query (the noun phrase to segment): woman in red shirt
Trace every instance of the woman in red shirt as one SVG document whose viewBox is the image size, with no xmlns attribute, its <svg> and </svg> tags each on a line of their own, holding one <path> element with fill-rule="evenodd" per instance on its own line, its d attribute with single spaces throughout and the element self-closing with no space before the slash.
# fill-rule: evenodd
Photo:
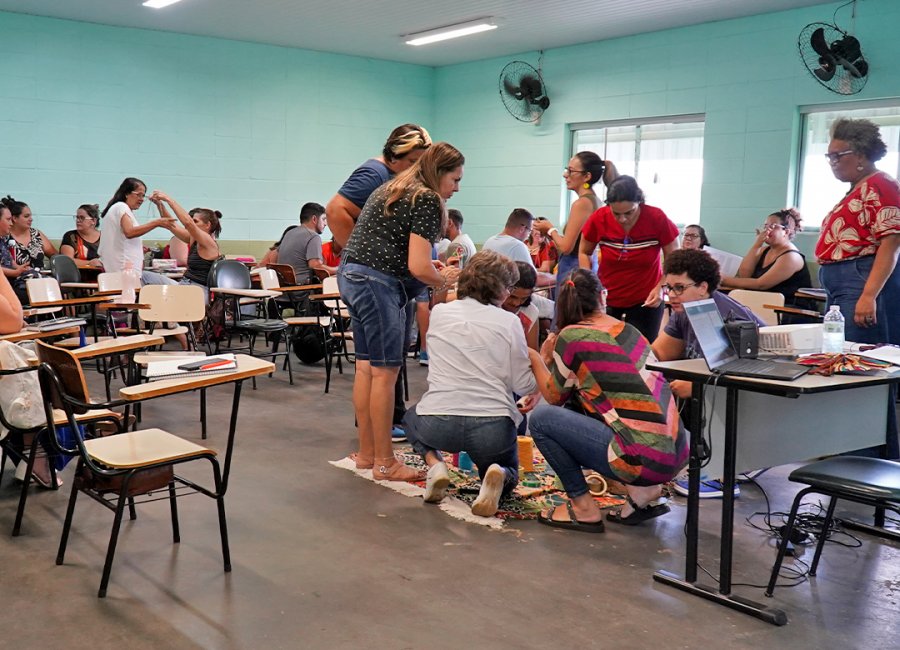
<svg viewBox="0 0 900 650">
<path fill-rule="evenodd" d="M 610 184 L 607 192 L 606 205 L 591 214 L 583 228 L 580 249 L 580 268 L 590 268 L 590 256 L 599 244 L 600 248 L 599 278 L 608 291 L 607 312 L 614 318 L 628 322 L 639 330 L 652 343 L 658 334 L 663 312 L 661 293 L 662 272 L 661 267 L 662 258 L 678 248 L 679 229 L 660 209 L 645 204 L 643 193 L 632 176 L 620 176 Z"/>
<path fill-rule="evenodd" d="M 820 266 L 819 280 L 826 293 L 828 306 L 838 304 L 845 319 L 845 338 L 850 342 L 900 344 L 900 273 L 896 265 L 900 243 L 900 185 L 895 179 L 875 168 L 875 163 L 885 155 L 886 147 L 875 124 L 867 120 L 841 118 L 832 125 L 832 138 L 826 155 L 835 178 L 850 183 L 849 192 L 841 199 L 824 220 L 815 251 Z"/>
</svg>

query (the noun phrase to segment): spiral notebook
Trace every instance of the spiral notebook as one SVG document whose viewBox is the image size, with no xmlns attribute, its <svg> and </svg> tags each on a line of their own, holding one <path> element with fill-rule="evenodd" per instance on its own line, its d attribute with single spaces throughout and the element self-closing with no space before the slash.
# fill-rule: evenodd
<svg viewBox="0 0 900 650">
<path fill-rule="evenodd" d="M 147 364 L 146 377 L 151 381 L 190 377 L 190 378 L 207 375 L 228 373 L 234 371 L 237 367 L 234 354 L 220 354 L 215 356 L 205 357 L 196 357 L 151 361 Z M 186 369 L 179 367 L 190 364 L 199 364 L 198 369 Z"/>
</svg>

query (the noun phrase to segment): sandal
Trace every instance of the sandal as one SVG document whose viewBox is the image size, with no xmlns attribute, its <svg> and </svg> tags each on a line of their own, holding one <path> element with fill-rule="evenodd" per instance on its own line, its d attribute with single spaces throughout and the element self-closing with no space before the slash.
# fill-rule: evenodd
<svg viewBox="0 0 900 650">
<path fill-rule="evenodd" d="M 351 452 L 348 457 L 355 463 L 356 469 L 360 470 L 373 469 L 374 465 L 374 458 L 369 459 L 367 460 L 357 452 Z"/>
<path fill-rule="evenodd" d="M 602 519 L 595 522 L 582 522 L 577 519 L 570 501 L 565 502 L 569 517 L 569 520 L 559 520 L 553 519 L 553 515 L 555 508 L 549 511 L 548 516 L 541 512 L 539 513 L 538 518 L 539 523 L 549 526 L 583 532 L 598 533 L 604 532 L 604 523 Z"/>
<path fill-rule="evenodd" d="M 415 482 L 425 480 L 426 476 L 426 471 L 413 468 L 408 466 L 401 462 L 395 457 L 377 460 L 394 461 L 390 464 L 380 464 L 372 468 L 373 479 L 377 481 L 385 480 L 390 481 Z"/>
<path fill-rule="evenodd" d="M 630 515 L 622 517 L 621 509 L 611 512 L 607 515 L 607 521 L 628 526 L 633 526 L 647 520 L 652 519 L 670 512 L 670 507 L 666 504 L 646 505 L 642 508 L 637 506 L 631 497 L 626 494 L 625 498 L 629 505 L 634 509 Z"/>
</svg>

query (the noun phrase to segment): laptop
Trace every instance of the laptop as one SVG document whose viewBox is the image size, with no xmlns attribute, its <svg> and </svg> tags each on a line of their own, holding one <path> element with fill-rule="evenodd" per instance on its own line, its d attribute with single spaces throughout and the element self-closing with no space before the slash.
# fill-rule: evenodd
<svg viewBox="0 0 900 650">
<path fill-rule="evenodd" d="M 800 364 L 789 362 L 759 359 L 742 359 L 737 356 L 726 333 L 723 320 L 713 299 L 706 299 L 682 304 L 711 373 L 787 381 L 791 381 L 807 373 L 811 367 Z"/>
</svg>

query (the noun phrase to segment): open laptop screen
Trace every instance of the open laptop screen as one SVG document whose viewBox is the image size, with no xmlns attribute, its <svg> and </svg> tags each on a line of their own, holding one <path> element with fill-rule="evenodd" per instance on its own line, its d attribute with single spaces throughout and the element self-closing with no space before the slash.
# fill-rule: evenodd
<svg viewBox="0 0 900 650">
<path fill-rule="evenodd" d="M 683 304 L 684 309 L 710 370 L 715 370 L 737 357 L 726 334 L 723 320 L 713 299 L 707 299 L 698 301 L 688 302 Z"/>
</svg>

